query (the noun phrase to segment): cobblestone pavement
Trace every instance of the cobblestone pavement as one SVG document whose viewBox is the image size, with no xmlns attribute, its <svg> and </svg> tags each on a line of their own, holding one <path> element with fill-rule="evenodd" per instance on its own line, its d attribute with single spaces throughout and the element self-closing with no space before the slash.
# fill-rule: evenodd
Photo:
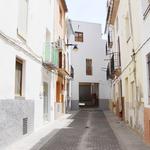
<svg viewBox="0 0 150 150">
<path fill-rule="evenodd" d="M 80 112 L 71 119 L 75 120 L 66 128 L 62 129 L 47 142 L 40 150 L 121 150 L 120 148 L 117 140 L 105 117 L 102 111 L 96 110 L 92 110 L 88 109 L 90 110 L 84 110 L 78 111 Z"/>
</svg>

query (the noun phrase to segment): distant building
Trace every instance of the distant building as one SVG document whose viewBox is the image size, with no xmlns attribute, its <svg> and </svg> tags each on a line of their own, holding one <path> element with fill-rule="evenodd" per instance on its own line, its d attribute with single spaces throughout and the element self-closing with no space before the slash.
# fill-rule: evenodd
<svg viewBox="0 0 150 150">
<path fill-rule="evenodd" d="M 104 51 L 106 42 L 102 38 L 101 26 L 100 24 L 84 22 L 76 21 L 71 21 L 75 36 L 68 42 L 75 44 L 77 44 L 78 48 L 78 51 L 72 51 L 71 63 L 74 69 L 74 77 L 72 83 L 72 109 L 78 109 L 79 106 L 84 107 L 82 106 L 89 107 L 99 107 L 103 109 L 107 108 L 108 101 L 110 98 L 110 88 L 109 81 L 106 80 L 105 70 L 106 66 L 106 62 L 104 62 L 105 57 L 105 53 Z"/>
</svg>

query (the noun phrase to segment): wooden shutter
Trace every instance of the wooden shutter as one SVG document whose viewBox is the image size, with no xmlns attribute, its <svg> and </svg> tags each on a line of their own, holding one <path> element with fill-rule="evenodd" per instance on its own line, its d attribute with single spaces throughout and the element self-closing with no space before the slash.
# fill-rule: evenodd
<svg viewBox="0 0 150 150">
<path fill-rule="evenodd" d="M 92 59 L 86 59 L 86 75 L 92 75 Z"/>
<path fill-rule="evenodd" d="M 59 52 L 59 68 L 62 68 L 62 52 Z"/>
<path fill-rule="evenodd" d="M 16 61 L 15 77 L 15 95 L 18 96 L 22 96 L 22 61 L 18 59 Z"/>
</svg>

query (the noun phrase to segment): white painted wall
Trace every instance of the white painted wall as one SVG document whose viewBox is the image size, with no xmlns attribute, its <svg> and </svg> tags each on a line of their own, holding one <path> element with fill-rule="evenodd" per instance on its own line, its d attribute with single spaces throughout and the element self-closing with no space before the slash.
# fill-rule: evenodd
<svg viewBox="0 0 150 150">
<path fill-rule="evenodd" d="M 77 51 L 78 52 L 72 51 L 72 59 L 71 59 L 74 70 L 74 78 L 72 84 L 72 99 L 75 100 L 79 100 L 79 82 L 90 82 L 99 83 L 100 87 L 99 94 L 99 98 L 102 99 L 110 99 L 110 90 L 109 83 L 106 79 L 106 72 L 102 71 L 102 67 L 105 67 L 106 69 L 106 62 L 104 61 L 105 57 L 105 42 L 102 38 L 102 36 L 101 25 L 99 24 L 84 22 L 76 21 L 72 21 L 73 30 L 76 31 L 83 32 L 84 36 L 84 42 L 78 43 L 77 42 L 79 50 Z M 88 58 L 92 59 L 93 71 L 93 75 L 91 76 L 87 76 L 86 73 L 86 58 Z M 73 41 L 72 39 L 71 43 L 75 43 L 74 39 Z"/>
<path fill-rule="evenodd" d="M 6 35 L 8 39 L 17 41 L 14 45 L 10 43 L 5 39 L 0 36 L 0 62 L 1 66 L 0 73 L 0 84 L 1 82 L 0 91 L 0 99 L 15 99 L 15 65 L 16 57 L 18 57 L 24 61 L 24 72 L 23 95 L 26 100 L 34 100 L 34 125 L 35 129 L 40 128 L 43 124 L 43 79 L 50 83 L 49 84 L 50 88 L 54 83 L 49 82 L 52 80 L 57 80 L 51 78 L 51 73 L 48 73 L 47 78 L 43 78 L 42 55 L 46 38 L 46 30 L 47 28 L 50 32 L 53 39 L 54 15 L 54 0 L 48 1 L 50 0 L 35 0 L 29 1 L 28 11 L 27 36 L 26 41 L 22 40 L 17 34 L 18 22 L 19 0 L 13 0 L 13 2 L 9 0 L 1 0 L 0 9 L 0 18 L 1 22 L 0 25 L 0 32 Z M 54 93 L 50 100 L 54 100 Z M 16 46 L 21 45 L 24 49 Z M 51 110 L 54 110 L 54 107 L 51 107 Z M 50 91 L 51 94 L 55 92 Z M 51 89 L 54 91 L 56 89 Z M 53 118 L 53 116 L 50 117 Z"/>
</svg>

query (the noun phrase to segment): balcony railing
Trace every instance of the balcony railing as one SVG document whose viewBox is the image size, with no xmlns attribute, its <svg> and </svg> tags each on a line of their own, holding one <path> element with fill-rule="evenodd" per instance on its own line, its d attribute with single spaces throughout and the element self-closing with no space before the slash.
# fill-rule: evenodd
<svg viewBox="0 0 150 150">
<path fill-rule="evenodd" d="M 108 63 L 106 75 L 107 75 L 107 79 L 114 79 L 116 75 L 117 77 L 120 76 L 121 72 L 121 68 L 120 55 L 118 52 L 114 52 L 116 53 L 112 53 L 112 56 L 110 60 L 110 63 Z"/>
<path fill-rule="evenodd" d="M 48 42 L 46 43 L 45 44 L 45 48 L 43 52 L 43 64 L 51 68 L 53 68 L 53 69 L 58 67 L 58 49 L 56 47 L 52 46 L 52 44 Z"/>
</svg>

